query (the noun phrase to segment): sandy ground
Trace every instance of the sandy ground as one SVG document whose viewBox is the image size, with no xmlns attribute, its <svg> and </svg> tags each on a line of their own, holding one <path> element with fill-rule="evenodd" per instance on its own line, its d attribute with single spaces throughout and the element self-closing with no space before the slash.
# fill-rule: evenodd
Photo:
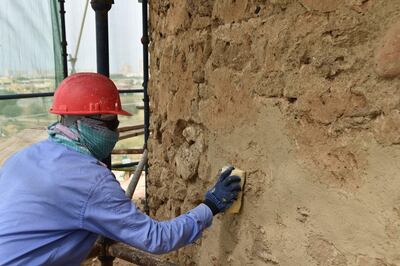
<svg viewBox="0 0 400 266">
<path fill-rule="evenodd" d="M 136 201 L 140 200 L 145 198 L 145 184 L 144 171 L 142 175 L 140 178 L 133 196 L 133 199 Z M 130 178 L 122 181 L 119 181 L 122 188 L 123 188 L 125 191 L 128 186 L 131 180 L 131 176 Z"/>
<path fill-rule="evenodd" d="M 25 129 L 20 132 L 14 136 L 10 138 L 5 139 L 0 137 L 0 165 L 2 165 L 4 161 L 14 153 L 19 150 L 31 144 L 47 138 L 47 133 L 45 129 Z"/>
</svg>

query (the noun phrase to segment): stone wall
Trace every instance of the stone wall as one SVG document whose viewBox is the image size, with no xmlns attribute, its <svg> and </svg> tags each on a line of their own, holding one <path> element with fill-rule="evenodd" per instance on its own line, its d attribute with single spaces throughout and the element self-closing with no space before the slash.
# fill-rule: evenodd
<svg viewBox="0 0 400 266">
<path fill-rule="evenodd" d="M 186 0 L 150 1 L 151 58 L 150 71 L 151 125 L 149 190 L 151 215 L 158 219 L 168 219 L 187 211 L 201 201 L 206 190 L 214 181 L 219 168 L 229 162 L 248 173 L 242 212 L 238 215 L 218 215 L 201 240 L 169 256 L 181 264 L 220 265 L 400 265 L 400 78 L 400 0 Z"/>
</svg>

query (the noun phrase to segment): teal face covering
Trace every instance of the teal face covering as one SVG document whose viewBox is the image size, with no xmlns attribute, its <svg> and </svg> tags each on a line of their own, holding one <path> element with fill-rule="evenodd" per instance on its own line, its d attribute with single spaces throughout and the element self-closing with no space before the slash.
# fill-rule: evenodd
<svg viewBox="0 0 400 266">
<path fill-rule="evenodd" d="M 85 154 L 93 156 L 91 152 L 81 143 L 79 139 L 79 135 L 76 123 L 75 124 L 68 127 L 61 124 L 62 123 L 56 122 L 49 126 L 48 129 L 49 139 L 53 140 L 54 142 L 59 143 L 68 147 L 74 150 L 83 154 Z"/>
<path fill-rule="evenodd" d="M 95 157 L 99 160 L 103 160 L 109 155 L 110 155 L 119 137 L 119 133 L 117 131 L 113 131 L 103 126 L 100 126 L 101 122 L 93 119 L 87 118 L 83 118 L 77 121 L 77 127 L 79 134 L 79 140 L 91 153 Z"/>
</svg>

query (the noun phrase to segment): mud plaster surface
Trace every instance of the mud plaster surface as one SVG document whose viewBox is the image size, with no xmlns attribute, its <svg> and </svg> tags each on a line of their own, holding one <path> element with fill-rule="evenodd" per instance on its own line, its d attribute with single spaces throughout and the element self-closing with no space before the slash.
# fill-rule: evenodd
<svg viewBox="0 0 400 266">
<path fill-rule="evenodd" d="M 400 79 L 394 76 L 396 64 L 391 64 L 390 79 L 380 73 L 386 69 L 376 66 L 375 56 L 389 29 L 400 21 L 400 1 L 357 0 L 341 1 L 286 0 L 220 1 L 164 1 L 150 1 L 151 59 L 150 77 L 151 121 L 149 192 L 151 215 L 158 219 L 169 219 L 189 210 L 200 202 L 206 189 L 212 184 L 219 167 L 231 163 L 248 172 L 242 212 L 235 216 L 221 215 L 215 218 L 212 227 L 194 244 L 168 256 L 182 264 L 215 265 L 400 265 Z"/>
</svg>

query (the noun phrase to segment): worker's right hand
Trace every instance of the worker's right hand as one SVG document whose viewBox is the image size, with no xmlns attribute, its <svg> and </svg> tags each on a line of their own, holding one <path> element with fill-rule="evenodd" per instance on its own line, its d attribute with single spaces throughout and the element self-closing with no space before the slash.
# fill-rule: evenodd
<svg viewBox="0 0 400 266">
<path fill-rule="evenodd" d="M 209 207 L 214 215 L 228 209 L 237 198 L 240 191 L 241 191 L 241 187 L 240 182 L 241 178 L 238 176 L 230 176 L 231 173 L 234 168 L 233 166 L 230 166 L 220 174 L 216 183 L 205 195 L 204 203 Z"/>
</svg>

